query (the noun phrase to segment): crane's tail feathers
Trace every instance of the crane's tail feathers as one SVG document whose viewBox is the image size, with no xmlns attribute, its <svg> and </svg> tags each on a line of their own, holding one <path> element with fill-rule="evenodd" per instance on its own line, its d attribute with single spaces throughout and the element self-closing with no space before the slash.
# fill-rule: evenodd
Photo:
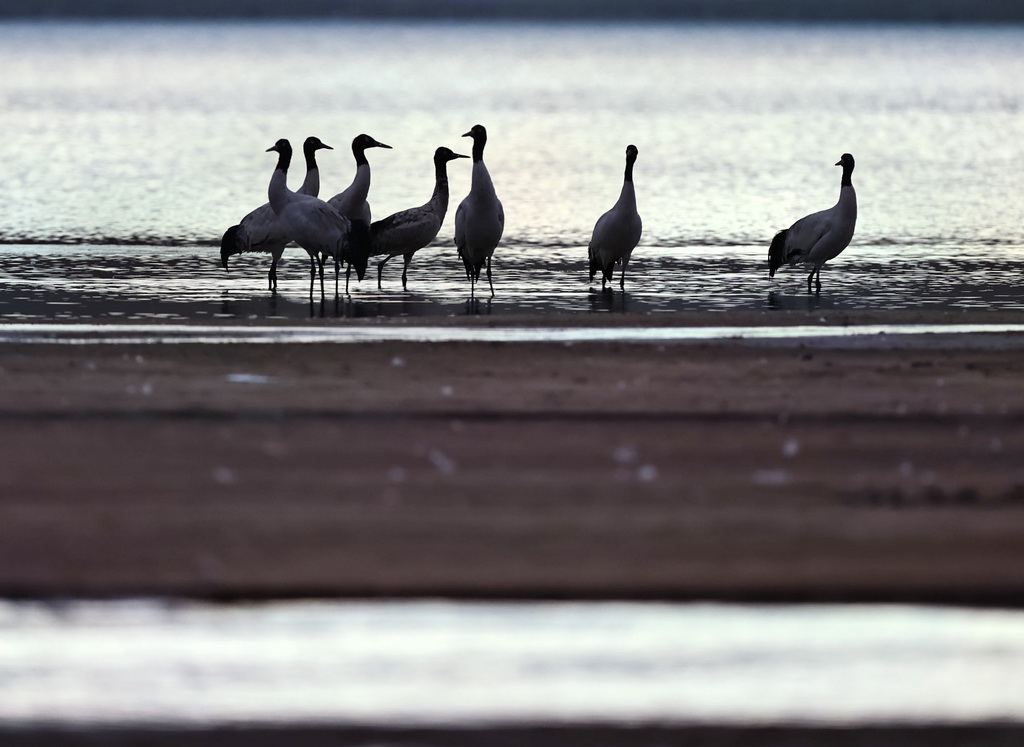
<svg viewBox="0 0 1024 747">
<path fill-rule="evenodd" d="M 240 225 L 235 225 L 228 228 L 223 235 L 221 242 L 221 258 L 223 269 L 228 270 L 228 257 L 237 253 L 237 236 Z"/>
<path fill-rule="evenodd" d="M 589 269 L 589 273 L 590 281 L 593 282 L 597 272 L 601 269 L 599 262 L 594 251 L 593 250 L 592 245 L 588 245 Z"/>
<path fill-rule="evenodd" d="M 785 229 L 778 232 L 774 237 L 769 248 L 769 277 L 773 278 L 775 273 L 785 262 L 785 244 L 789 229 Z"/>
<path fill-rule="evenodd" d="M 372 235 L 370 225 L 364 221 L 359 220 L 355 220 L 351 222 L 351 227 L 348 236 L 348 251 L 355 255 L 363 255 L 370 256 Z"/>
<path fill-rule="evenodd" d="M 468 254 L 463 252 L 461 246 L 459 249 L 459 256 L 463 263 L 466 273 L 467 279 L 472 282 L 479 277 L 479 267 L 475 267 L 473 261 L 469 258 Z"/>
<path fill-rule="evenodd" d="M 367 259 L 363 259 L 360 261 L 356 261 L 354 264 L 355 270 L 356 268 L 357 277 L 360 281 L 364 278 L 368 265 Z"/>
<path fill-rule="evenodd" d="M 345 254 L 346 258 L 356 270 L 358 279 L 362 280 L 365 274 L 372 248 L 371 231 L 370 225 L 364 221 L 351 221 L 351 227 L 348 239 L 348 246 Z"/>
</svg>

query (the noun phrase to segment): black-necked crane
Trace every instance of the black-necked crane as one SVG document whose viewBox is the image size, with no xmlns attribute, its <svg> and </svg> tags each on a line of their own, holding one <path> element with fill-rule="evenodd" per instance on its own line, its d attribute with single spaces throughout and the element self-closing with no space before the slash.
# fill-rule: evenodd
<svg viewBox="0 0 1024 747">
<path fill-rule="evenodd" d="M 378 265 L 378 288 L 381 288 L 381 277 L 384 266 L 393 257 L 402 255 L 404 262 L 402 277 L 403 290 L 407 289 L 407 270 L 414 253 L 435 239 L 443 223 L 449 203 L 449 189 L 447 173 L 447 165 L 451 160 L 469 157 L 455 153 L 446 147 L 438 147 L 434 154 L 435 187 L 429 201 L 422 206 L 401 211 L 370 225 L 371 256 L 383 256 Z"/>
<path fill-rule="evenodd" d="M 614 206 L 600 217 L 595 225 L 588 249 L 590 280 L 593 281 L 598 271 L 602 272 L 602 289 L 613 280 L 614 267 L 617 263 L 621 264 L 620 288 L 624 290 L 624 279 L 630 258 L 642 235 L 642 221 L 637 211 L 633 175 L 633 170 L 638 154 L 637 146 L 631 144 L 626 147 L 626 163 L 623 183 L 619 197 Z"/>
<path fill-rule="evenodd" d="M 457 208 L 455 220 L 455 242 L 471 285 L 471 295 L 475 295 L 475 285 L 478 281 L 481 270 L 485 265 L 492 298 L 494 294 L 491 267 L 492 255 L 503 233 L 505 219 L 502 205 L 496 194 L 490 175 L 483 159 L 483 154 L 487 139 L 486 128 L 478 124 L 462 136 L 473 138 L 472 156 L 473 160 L 471 191 Z"/>
<path fill-rule="evenodd" d="M 357 266 L 361 265 L 363 269 L 358 274 L 361 280 L 370 254 L 369 228 L 371 223 L 371 209 L 367 199 L 371 183 L 371 169 L 365 153 L 370 148 L 392 149 L 392 146 L 385 144 L 366 134 L 360 134 L 352 140 L 352 151 L 356 164 L 356 171 L 351 184 L 342 192 L 331 197 L 327 202 L 350 221 L 352 225 L 348 251 Z M 348 262 L 346 277 L 346 289 L 352 262 Z"/>
<path fill-rule="evenodd" d="M 236 254 L 247 253 L 269 253 L 273 260 L 268 275 L 268 285 L 271 293 L 277 293 L 277 267 L 284 250 L 291 240 L 283 231 L 271 206 L 268 202 L 249 213 L 236 225 L 230 227 L 224 234 L 221 241 L 221 258 L 224 269 L 228 270 L 228 258 Z M 319 171 L 315 155 L 318 149 L 332 149 L 315 137 L 307 137 L 303 146 L 306 165 L 306 176 L 298 192 L 315 197 L 319 195 L 320 183 Z"/>
<path fill-rule="evenodd" d="M 811 292 L 812 279 L 816 281 L 815 291 L 821 292 L 820 270 L 823 264 L 839 255 L 849 244 L 854 234 L 857 216 L 857 200 L 851 177 L 855 164 L 853 156 L 845 152 L 835 165 L 842 166 L 841 188 L 838 202 L 831 208 L 805 216 L 786 229 L 780 231 L 774 236 L 769 249 L 769 275 L 771 279 L 782 265 L 804 264 L 805 269 L 810 268 L 810 273 L 807 278 L 807 293 Z"/>
<path fill-rule="evenodd" d="M 335 258 L 336 280 L 336 294 L 339 263 L 345 259 L 351 227 L 350 221 L 324 201 L 319 198 L 294 192 L 287 187 L 287 173 L 292 156 L 292 147 L 287 139 L 279 139 L 268 151 L 278 152 L 278 161 L 268 186 L 269 202 L 284 233 L 306 250 L 310 257 L 311 267 L 310 298 L 312 302 L 314 280 L 319 269 L 322 299 L 324 295 L 323 276 L 323 258 L 329 256 Z"/>
</svg>

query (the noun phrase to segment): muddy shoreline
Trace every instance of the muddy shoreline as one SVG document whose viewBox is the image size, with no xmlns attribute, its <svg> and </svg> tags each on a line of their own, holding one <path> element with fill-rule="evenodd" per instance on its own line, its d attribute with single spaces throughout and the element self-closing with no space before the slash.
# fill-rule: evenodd
<svg viewBox="0 0 1024 747">
<path fill-rule="evenodd" d="M 843 347 L 720 342 L 667 345 L 443 343 L 164 345 L 3 345 L 0 378 L 0 437 L 7 446 L 0 461 L 0 593 L 17 597 L 159 595 L 212 599 L 439 596 L 456 598 L 711 599 L 746 601 L 893 601 L 1024 606 L 1024 354 L 1019 345 L 962 346 L 932 340 L 927 347 Z"/>
</svg>

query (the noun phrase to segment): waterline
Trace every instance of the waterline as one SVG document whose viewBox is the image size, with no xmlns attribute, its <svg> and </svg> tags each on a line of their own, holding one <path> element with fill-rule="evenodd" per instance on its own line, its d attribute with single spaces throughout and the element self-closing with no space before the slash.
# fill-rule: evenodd
<svg viewBox="0 0 1024 747">
<path fill-rule="evenodd" d="M 326 327 L 146 324 L 69 324 L 0 324 L 0 343 L 39 344 L 191 344 L 284 343 L 289 344 L 406 342 L 423 343 L 471 342 L 520 343 L 563 343 L 611 342 L 663 344 L 728 340 L 768 341 L 865 339 L 892 336 L 901 338 L 946 335 L 996 335 L 1013 336 L 1013 344 L 1024 344 L 1015 337 L 1024 334 L 1024 324 L 872 324 L 845 326 L 648 327 L 532 327 L 423 326 L 336 326 Z"/>
</svg>

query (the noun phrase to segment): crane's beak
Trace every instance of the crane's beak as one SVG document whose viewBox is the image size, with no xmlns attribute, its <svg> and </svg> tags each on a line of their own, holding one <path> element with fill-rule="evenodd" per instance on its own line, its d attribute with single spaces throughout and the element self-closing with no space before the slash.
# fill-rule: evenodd
<svg viewBox="0 0 1024 747">
<path fill-rule="evenodd" d="M 375 146 L 378 147 L 388 149 L 393 149 L 392 146 L 382 143 L 378 141 L 375 141 Z"/>
<path fill-rule="evenodd" d="M 457 158 L 470 158 L 470 156 L 461 154 L 454 153 L 453 155 Z"/>
</svg>

